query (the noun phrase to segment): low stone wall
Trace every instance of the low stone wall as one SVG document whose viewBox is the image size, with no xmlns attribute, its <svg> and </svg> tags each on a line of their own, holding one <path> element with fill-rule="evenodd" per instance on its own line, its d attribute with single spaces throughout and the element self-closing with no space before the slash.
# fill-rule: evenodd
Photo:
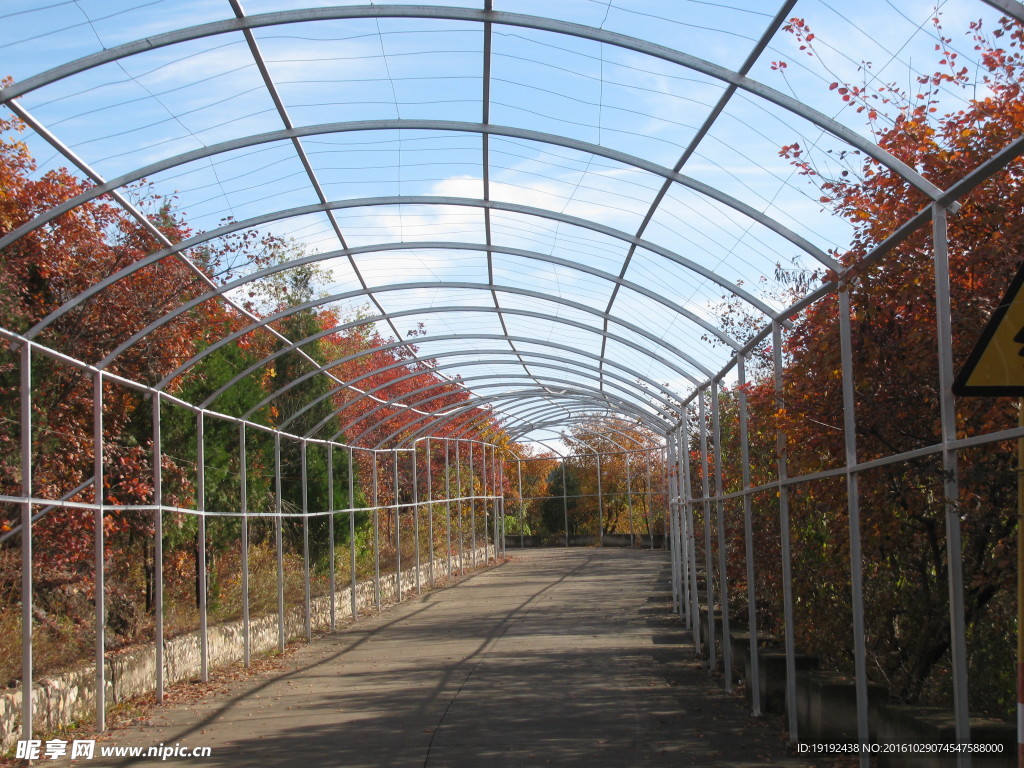
<svg viewBox="0 0 1024 768">
<path fill-rule="evenodd" d="M 89 721 L 95 719 L 95 665 L 91 664 L 61 675 L 36 681 L 33 687 L 33 722 L 36 733 L 47 733 L 77 721 Z M 151 645 L 108 656 L 105 663 L 106 703 L 111 706 L 155 690 L 155 648 Z M 164 641 L 164 670 L 166 685 L 197 677 L 201 671 L 200 634 L 195 631 Z M 210 669 L 243 660 L 244 630 L 241 620 L 209 627 L 207 632 Z M 21 736 L 22 689 L 17 688 L 0 695 L 0 752 L 12 749 Z M 249 623 L 252 655 L 274 651 L 278 645 L 278 617 L 277 613 L 252 618 Z M 330 629 L 330 594 L 310 600 L 310 622 L 314 632 Z M 284 616 L 285 640 L 305 636 L 305 609 L 300 605 L 286 608 Z M 356 611 L 364 611 L 375 606 L 374 582 L 370 580 L 356 583 Z M 338 620 L 351 617 L 351 586 L 335 592 L 335 615 Z M 395 574 L 381 574 L 380 587 L 382 604 L 396 603 L 397 591 Z M 495 557 L 494 546 L 465 551 L 467 569 Z M 416 589 L 417 568 L 401 571 L 402 594 Z M 449 578 L 448 557 L 434 558 L 435 578 Z M 423 562 L 418 569 L 422 586 L 429 585 L 429 562 Z M 459 567 L 457 554 L 451 560 L 454 572 Z"/>
<path fill-rule="evenodd" d="M 514 533 L 505 534 L 505 542 L 506 548 L 565 547 L 565 535 L 552 535 L 546 538 L 538 535 L 522 535 Z M 610 533 L 603 536 L 603 547 L 631 547 L 641 549 L 648 549 L 651 545 L 651 540 L 648 534 L 636 534 L 632 536 L 628 534 Z M 599 537 L 594 534 L 570 535 L 569 540 L 570 546 L 599 546 Z M 654 549 L 662 549 L 664 545 L 664 536 L 660 534 L 654 534 Z"/>
<path fill-rule="evenodd" d="M 796 701 L 799 741 L 804 744 L 823 743 L 857 743 L 857 722 L 855 680 L 832 672 L 818 670 L 818 658 L 796 653 Z M 952 712 L 933 708 L 901 705 L 890 700 L 884 686 L 868 683 L 869 731 L 872 743 L 882 745 L 915 745 L 956 743 Z M 758 650 L 759 678 L 762 712 L 784 714 L 787 710 L 785 653 L 771 642 L 775 639 L 760 637 Z M 1017 764 L 1017 732 L 1015 723 L 978 717 L 971 717 L 971 743 L 1001 745 L 1002 752 L 972 755 L 975 762 L 988 768 L 1015 768 Z M 875 755 L 875 764 L 880 768 L 907 766 L 914 768 L 953 768 L 958 764 L 954 754 L 922 753 L 897 753 Z M 751 673 L 749 635 L 745 629 L 730 626 L 730 643 L 734 679 L 750 681 Z M 708 619 L 706 608 L 702 605 L 699 616 L 703 655 L 707 657 Z M 713 617 L 717 646 L 721 648 L 722 636 L 721 613 L 716 610 Z M 750 697 L 752 689 L 748 683 L 745 694 Z"/>
</svg>

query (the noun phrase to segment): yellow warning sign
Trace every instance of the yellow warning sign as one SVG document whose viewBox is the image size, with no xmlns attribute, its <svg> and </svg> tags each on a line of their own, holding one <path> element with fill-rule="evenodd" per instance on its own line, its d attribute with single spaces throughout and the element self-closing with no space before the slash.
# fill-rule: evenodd
<svg viewBox="0 0 1024 768">
<path fill-rule="evenodd" d="M 958 395 L 1024 396 L 1024 289 L 1024 265 L 1022 265 L 989 321 L 971 354 L 953 385 L 953 392 Z"/>
</svg>

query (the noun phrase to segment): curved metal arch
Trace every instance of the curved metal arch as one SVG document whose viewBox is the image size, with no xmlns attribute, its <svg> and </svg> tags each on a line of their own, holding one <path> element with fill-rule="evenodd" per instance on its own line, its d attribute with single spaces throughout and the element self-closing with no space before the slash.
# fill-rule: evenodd
<svg viewBox="0 0 1024 768">
<path fill-rule="evenodd" d="M 297 267 L 349 256 L 405 250 L 463 250 L 500 253 L 567 267 L 600 278 L 620 287 L 626 287 L 658 303 L 690 320 L 737 351 L 743 346 L 720 329 L 682 306 L 675 304 L 656 292 L 607 272 L 565 259 L 524 249 L 458 241 L 424 241 L 385 243 L 338 249 L 302 257 L 254 271 L 204 293 L 179 305 L 152 323 L 136 332 L 99 363 L 99 367 L 104 367 L 125 350 L 174 319 L 209 300 L 265 277 Z M 751 299 L 759 309 L 763 308 L 772 317 L 772 309 L 752 297 Z"/>
<path fill-rule="evenodd" d="M 508 431 L 507 421 L 524 421 L 531 418 L 546 417 L 550 414 L 559 413 L 559 423 L 564 423 L 564 419 L 572 419 L 578 414 L 593 414 L 594 410 L 591 406 L 583 404 L 566 404 L 546 398 L 535 402 L 531 400 L 517 402 L 503 409 L 501 413 L 505 430 Z"/>
<path fill-rule="evenodd" d="M 558 430 L 561 434 L 561 430 L 565 428 L 567 421 L 560 419 L 551 418 L 543 421 L 533 421 L 527 422 L 517 429 L 517 439 L 528 432 L 541 429 L 545 429 L 553 431 Z M 578 419 L 583 419 L 587 418 L 589 414 L 580 410 L 577 415 Z M 567 457 L 573 455 L 567 453 Z"/>
<path fill-rule="evenodd" d="M 327 303 L 358 297 L 371 292 L 385 292 L 389 290 L 406 290 L 424 287 L 465 287 L 482 290 L 491 290 L 492 286 L 481 283 L 415 283 L 386 286 L 335 294 L 288 308 L 247 326 L 224 337 L 198 353 L 162 379 L 154 388 L 161 390 L 204 358 L 226 344 L 230 343 L 259 328 L 295 313 Z M 567 318 L 553 317 L 529 310 L 509 309 L 501 308 L 501 313 L 540 317 L 606 337 L 628 346 L 661 363 L 697 386 L 701 384 L 691 374 L 657 354 L 630 340 Z M 702 372 L 706 369 L 687 355 L 671 347 L 661 340 L 656 340 L 657 345 L 667 348 Z M 456 307 L 432 308 L 433 312 L 466 311 L 486 312 L 497 311 L 495 307 L 483 308 Z M 495 286 L 493 289 L 528 295 L 536 292 L 505 286 Z M 384 345 L 367 350 L 362 354 L 370 354 L 375 350 L 407 345 L 409 341 L 400 341 L 392 345 Z M 369 322 L 365 319 L 337 326 L 332 331 L 342 330 Z M 275 357 L 300 346 L 300 342 L 294 342 L 266 359 Z M 537 293 L 537 298 L 571 306 L 569 302 Z M 327 335 L 330 331 L 324 331 L 305 339 L 302 343 Z M 478 338 L 472 334 L 454 334 L 452 338 Z M 313 374 L 307 374 L 291 382 L 288 386 L 293 386 Z M 585 313 L 605 316 L 597 310 L 584 307 Z M 374 319 L 400 316 L 405 313 L 388 313 Z M 636 327 L 617 320 L 617 324 L 632 330 Z M 640 331 L 639 336 L 650 339 L 650 333 Z M 432 337 L 421 337 L 417 343 L 421 344 Z M 254 370 L 263 364 L 262 360 L 247 372 Z M 312 373 L 322 372 L 323 366 Z M 424 309 L 418 308 L 417 313 L 422 314 Z"/>
<path fill-rule="evenodd" d="M 527 390 L 517 391 L 479 397 L 472 403 L 466 403 L 448 413 L 435 414 L 436 418 L 400 440 L 395 447 L 406 445 L 439 429 L 453 421 L 466 416 L 471 421 L 483 421 L 496 419 L 493 411 L 483 409 L 481 405 L 488 405 L 493 402 L 499 402 L 509 396 L 517 395 L 525 398 L 544 397 L 548 395 L 541 387 Z M 428 417 L 420 417 L 411 424 L 404 425 L 377 442 L 376 447 L 384 446 L 405 431 L 423 421 Z M 565 399 L 586 401 L 592 411 L 596 407 L 608 407 L 607 400 L 597 405 L 598 400 L 591 397 L 572 396 Z M 365 430 L 350 441 L 355 441 L 362 438 L 368 430 Z M 476 410 L 483 410 L 483 413 L 475 414 Z"/>
<path fill-rule="evenodd" d="M 567 405 L 563 404 L 559 407 L 565 411 L 564 415 L 574 419 L 576 415 L 590 417 L 601 414 L 591 407 L 581 403 L 577 405 Z M 553 408 L 557 405 L 549 401 L 544 401 L 543 406 L 535 403 L 530 410 L 535 411 L 539 408 L 545 406 L 549 409 Z M 564 458 L 564 454 L 550 446 L 541 440 L 532 440 L 544 445 L 557 456 Z M 454 434 L 461 435 L 474 428 L 472 420 L 463 428 Z M 420 429 L 413 438 L 414 442 L 425 438 L 424 429 Z M 404 438 L 399 445 L 408 443 L 410 438 Z M 617 415 L 612 411 L 605 411 L 604 413 L 611 416 Z M 435 438 L 436 439 L 450 439 L 449 435 Z M 564 424 L 563 420 L 558 420 L 550 423 Z M 508 413 L 507 409 L 503 415 Z M 480 418 L 490 418 L 488 416 Z"/>
<path fill-rule="evenodd" d="M 529 442 L 540 444 L 553 454 L 552 458 L 558 457 L 555 460 L 560 461 L 564 458 L 563 454 L 544 440 L 537 439 Z M 525 461 L 529 458 L 524 457 L 519 460 Z"/>
<path fill-rule="evenodd" d="M 503 411 L 504 414 L 521 420 L 525 418 L 546 418 L 547 416 L 543 409 L 538 409 L 534 408 L 523 414 L 515 414 L 510 410 Z M 558 424 L 565 424 L 564 420 L 557 420 L 553 419 L 545 422 L 526 424 L 531 429 Z M 508 432 L 513 439 L 517 439 L 521 436 L 520 427 Z M 620 419 L 621 415 L 617 414 L 613 414 L 610 418 Z M 636 439 L 626 433 L 618 433 L 629 437 L 634 440 Z M 589 414 L 585 413 L 583 415 L 590 417 L 594 416 L 592 411 Z M 663 434 L 661 431 L 654 434 Z"/>
<path fill-rule="evenodd" d="M 609 427 L 605 424 L 601 424 L 607 431 L 613 433 L 621 438 L 629 440 L 645 449 L 649 448 L 652 450 L 656 449 L 649 446 L 627 432 Z M 583 432 L 584 435 L 599 437 L 605 437 L 604 433 L 600 432 Z M 585 442 L 570 434 L 570 438 L 581 442 Z M 614 443 L 611 437 L 606 439 Z"/>
<path fill-rule="evenodd" d="M 522 424 L 517 426 L 509 433 L 514 439 L 518 439 L 529 432 L 538 429 L 544 429 L 552 427 L 559 427 L 564 428 L 568 422 L 563 418 L 548 418 L 547 413 L 543 412 L 529 415 L 532 420 L 526 421 Z M 578 410 L 572 414 L 572 421 L 586 419 L 593 416 L 593 411 Z"/>
<path fill-rule="evenodd" d="M 488 411 L 483 414 L 475 414 L 470 410 L 465 410 L 459 413 L 451 415 L 422 427 L 415 432 L 403 438 L 396 443 L 396 447 L 400 448 L 429 436 L 438 439 L 444 439 L 444 436 L 435 435 L 432 430 L 445 428 L 449 425 L 463 419 L 467 419 L 462 426 L 454 428 L 454 434 L 460 436 L 481 428 L 481 423 L 493 417 L 493 413 Z M 591 404 L 585 406 L 581 403 L 578 407 L 581 413 L 584 408 L 592 414 L 595 410 L 595 406 Z M 396 436 L 399 432 L 393 432 L 376 445 L 382 445 Z"/>
<path fill-rule="evenodd" d="M 408 367 L 409 360 L 396 362 L 361 375 L 319 396 L 279 424 L 278 428 L 283 429 L 293 420 L 320 402 L 333 396 L 344 389 L 354 387 L 367 378 L 398 368 Z M 490 355 L 517 356 L 522 353 L 507 349 L 493 349 L 450 350 L 432 354 L 428 359 L 432 361 L 442 358 L 457 356 L 462 357 L 469 355 Z M 514 342 L 525 342 L 562 350 L 597 360 L 602 358 L 595 353 L 575 349 L 569 346 L 539 339 L 528 339 L 524 337 L 507 337 Z M 582 368 L 595 371 L 601 370 L 598 366 L 584 365 L 576 361 L 571 361 L 561 356 L 531 351 L 527 353 L 531 359 L 554 360 L 562 362 L 572 362 Z M 663 385 L 657 383 L 647 377 L 643 377 L 639 380 L 665 395 L 665 398 L 675 398 L 678 402 L 677 409 L 682 406 L 682 399 L 674 392 Z M 605 363 L 621 369 L 635 376 L 640 375 L 617 361 L 605 359 Z M 466 363 L 452 363 L 444 366 L 431 366 L 431 370 L 467 365 Z M 653 394 L 648 390 L 638 386 L 638 391 L 648 395 Z M 500 360 L 494 360 L 498 364 L 515 364 Z M 620 380 L 627 381 L 627 377 L 619 376 Z M 426 371 L 420 371 L 415 375 L 422 375 Z M 661 399 L 668 404 L 669 399 Z"/>
<path fill-rule="evenodd" d="M 603 390 L 580 384 L 570 384 L 561 380 L 545 376 L 533 376 L 526 374 L 516 374 L 501 377 L 505 379 L 534 381 L 544 388 L 546 381 L 551 381 L 553 386 L 565 387 L 565 394 L 578 390 L 603 392 Z M 351 422 L 347 423 L 344 431 L 348 431 L 364 421 L 371 418 L 383 409 L 396 407 L 396 403 L 386 402 L 377 405 Z M 495 383 L 478 386 L 476 389 L 484 389 L 499 386 L 507 386 L 502 382 L 494 382 L 495 377 L 490 375 L 463 378 L 460 382 L 464 384 L 471 381 L 483 381 Z M 451 383 L 443 381 L 436 381 L 407 393 L 405 397 L 411 398 L 421 394 L 435 390 Z M 348 407 L 350 403 L 322 420 L 302 436 L 308 438 Z M 531 368 L 545 368 L 571 372 L 571 369 L 546 363 L 531 362 Z M 615 382 L 608 382 L 607 385 L 633 396 L 632 390 Z M 647 404 L 634 402 L 626 398 L 616 396 L 616 399 L 624 403 L 630 403 L 635 408 L 642 407 Z M 403 409 L 399 408 L 394 412 L 375 424 L 382 424 L 398 415 Z M 413 401 L 414 407 L 418 408 L 435 397 Z M 380 385 L 377 389 L 385 388 L 395 382 Z M 439 393 L 438 397 L 453 394 L 450 392 Z"/>
<path fill-rule="evenodd" d="M 575 406 L 570 406 L 563 403 L 546 398 L 537 403 L 520 402 L 511 404 L 502 411 L 502 417 L 506 419 L 517 420 L 529 418 L 549 412 L 553 413 L 559 411 L 567 416 L 573 414 Z"/>
<path fill-rule="evenodd" d="M 433 422 L 402 440 L 400 444 L 407 443 L 409 439 L 421 436 L 427 432 L 442 427 L 453 418 L 486 404 L 497 402 L 513 397 L 517 399 L 522 399 L 527 396 L 532 396 L 551 401 L 551 393 L 545 389 L 536 388 L 532 389 L 514 390 L 508 392 L 495 395 L 480 397 L 449 414 L 432 414 L 420 417 L 384 438 L 378 445 L 382 445 L 404 431 L 429 418 L 435 418 Z M 590 404 L 591 411 L 607 406 L 607 402 L 603 402 L 598 398 L 561 395 L 558 400 L 579 401 Z M 661 432 L 657 421 L 641 414 L 635 415 L 651 426 L 654 431 Z M 489 413 L 489 418 L 494 418 L 494 413 Z M 362 437 L 363 432 L 357 437 Z"/>
<path fill-rule="evenodd" d="M 662 413 L 654 408 L 652 414 L 644 411 L 637 404 L 615 394 L 610 393 L 599 388 L 578 384 L 559 393 L 557 397 L 575 398 L 586 397 L 595 402 L 604 402 L 610 407 L 613 402 L 624 412 L 629 413 L 639 419 L 649 418 Z M 394 405 L 386 403 L 378 405 L 332 436 L 332 441 L 353 426 L 376 414 L 383 409 Z M 540 386 L 534 389 L 551 397 L 553 392 L 539 380 L 544 377 L 532 377 L 528 375 L 518 375 L 509 378 L 537 381 Z M 413 406 L 418 409 L 423 407 L 428 403 L 452 395 L 449 391 L 414 401 Z M 371 429 L 377 429 L 403 412 L 400 408 L 395 411 L 381 417 L 372 425 Z M 509 386 L 500 383 L 478 385 L 477 390 Z M 437 389 L 438 383 L 418 389 L 415 393 L 422 393 Z M 474 397 L 460 405 L 474 405 L 481 402 L 481 397 Z M 350 440 L 357 442 L 368 430 L 363 430 Z M 432 416 L 445 414 L 441 412 L 422 416 L 412 424 Z M 398 433 L 412 425 L 407 424 L 400 428 Z M 558 382 L 556 386 L 565 387 L 564 382 Z M 582 393 L 594 393 L 593 397 Z M 519 390 L 506 390 L 514 392 Z"/>
<path fill-rule="evenodd" d="M 401 128 L 418 128 L 430 130 L 445 130 L 505 135 L 564 146 L 634 166 L 679 183 L 728 206 L 771 229 L 787 240 L 799 239 L 796 244 L 815 258 L 841 274 L 843 267 L 773 219 L 709 186 L 663 166 L 595 144 L 548 133 L 491 124 L 422 120 L 385 120 L 326 124 L 278 130 L 226 141 L 160 161 L 91 187 L 79 195 L 51 208 L 0 237 L 0 250 L 60 215 L 124 185 L 183 164 L 254 144 L 318 134 L 365 130 L 387 130 Z M 706 277 L 773 318 L 776 312 L 748 292 L 725 280 L 714 271 L 701 266 L 672 252 L 645 242 L 644 246 Z M 163 249 L 124 268 L 110 278 L 83 292 L 83 301 L 110 284 L 139 269 L 177 251 L 173 249 Z M 623 231 L 626 241 L 631 243 L 639 239 Z M 37 333 L 42 329 L 33 327 L 30 333 Z"/>
<path fill-rule="evenodd" d="M 601 356 L 594 353 L 574 349 L 566 345 L 520 336 L 510 336 L 502 334 L 448 334 L 436 336 L 420 337 L 419 342 L 463 340 L 467 339 L 509 341 L 521 343 L 541 344 L 599 360 Z M 356 325 L 374 322 L 381 318 L 369 318 L 324 330 L 307 339 L 297 342 L 276 352 L 241 372 L 206 399 L 199 407 L 206 408 L 221 394 L 240 380 L 271 360 L 290 351 L 297 345 L 306 343 L 312 339 Z M 386 344 L 333 360 L 294 380 L 278 390 L 244 415 L 245 418 L 289 389 L 316 374 L 375 352 L 405 346 L 405 342 L 394 341 Z M 512 314 L 526 314 L 530 316 L 542 316 L 541 314 L 528 311 L 499 309 L 491 307 L 465 307 L 437 308 L 435 310 L 479 312 L 504 312 Z M 648 377 L 617 361 L 606 361 L 678 399 L 677 395 Z M 652 358 L 664 363 L 678 372 L 676 367 L 652 354 Z M 400 315 L 419 314 L 421 310 L 405 310 Z M 406 360 L 401 363 L 407 365 L 412 361 Z"/>
<path fill-rule="evenodd" d="M 844 125 L 794 98 L 753 79 L 701 58 L 631 36 L 574 23 L 523 14 L 438 6 L 370 6 L 315 8 L 267 13 L 196 25 L 127 43 L 86 56 L 13 84 L 0 92 L 0 103 L 5 103 L 23 94 L 82 71 L 142 52 L 183 42 L 227 33 L 273 26 L 314 21 L 371 18 L 408 18 L 463 21 L 521 27 L 586 39 L 658 58 L 734 86 L 806 120 L 866 154 L 896 173 L 932 200 L 937 200 L 943 192 L 914 169 Z"/>
<path fill-rule="evenodd" d="M 158 161 L 97 185 L 40 214 L 0 238 L 0 249 L 63 214 L 97 197 L 139 180 L 187 163 L 209 158 L 218 154 L 261 144 L 326 134 L 376 130 L 426 130 L 477 133 L 510 137 L 563 147 L 599 156 L 646 171 L 677 183 L 727 206 L 791 241 L 796 237 L 796 245 L 819 260 L 822 252 L 778 222 L 749 205 L 702 182 L 643 158 L 599 145 L 550 133 L 494 124 L 436 120 L 393 119 L 330 123 L 281 129 L 217 143 Z M 833 261 L 840 271 L 842 266 Z"/>
<path fill-rule="evenodd" d="M 587 401 L 575 403 L 555 403 L 543 395 L 535 395 L 523 399 L 520 403 L 528 403 L 534 399 L 541 400 L 529 407 L 528 414 L 546 418 L 545 412 L 564 411 L 558 419 L 553 419 L 548 423 L 565 425 L 565 418 L 589 417 L 601 411 L 600 407 L 595 409 L 594 403 Z M 399 441 L 398 446 L 421 439 L 434 429 L 443 427 L 452 420 L 462 415 L 473 416 L 469 408 L 454 417 L 448 416 L 420 428 L 415 432 Z M 662 427 L 667 431 L 670 425 L 658 425 L 653 422 L 647 425 L 657 434 L 663 434 Z M 478 420 L 493 418 L 494 414 L 489 411 L 475 417 Z M 470 429 L 475 428 L 473 420 L 469 420 L 467 427 L 459 435 Z M 393 433 L 377 445 L 381 445 L 398 433 Z M 618 415 L 616 411 L 606 410 L 605 413 Z M 501 413 L 505 416 L 508 412 L 506 408 Z M 495 399 L 491 396 L 488 401 Z M 556 451 L 559 456 L 564 455 Z"/>
<path fill-rule="evenodd" d="M 560 431 L 560 436 L 563 441 L 571 441 L 588 449 L 598 459 L 605 454 L 599 450 L 585 441 L 570 435 L 567 435 L 564 431 Z M 605 438 L 613 445 L 623 451 L 629 450 L 610 438 Z M 579 457 L 579 454 L 574 455 Z"/>
<path fill-rule="evenodd" d="M 482 407 L 513 397 L 519 400 L 535 398 L 550 401 L 551 394 L 543 388 L 530 388 L 477 397 L 474 401 L 465 403 L 447 413 L 442 412 L 420 417 L 388 435 L 376 444 L 380 446 L 388 442 L 406 430 L 414 427 L 427 419 L 433 420 L 421 427 L 401 440 L 398 445 L 404 445 L 441 427 L 453 420 L 462 416 L 472 416 L 474 411 L 483 409 L 484 413 L 476 414 L 478 419 L 496 419 L 495 413 L 491 410 L 486 410 Z M 577 401 L 587 404 L 590 410 L 608 408 L 608 402 L 589 396 L 566 396 L 561 396 L 560 400 Z M 365 430 L 355 437 L 360 439 L 366 432 Z M 343 433 L 339 432 L 332 439 L 339 437 Z"/>
<path fill-rule="evenodd" d="M 353 208 L 404 205 L 444 205 L 469 207 L 523 214 L 565 223 L 602 234 L 655 253 L 713 282 L 774 318 L 777 313 L 752 294 L 698 263 L 662 246 L 597 222 L 546 209 L 499 201 L 447 196 L 384 196 L 372 198 L 359 198 L 297 207 L 274 212 L 231 223 L 181 241 L 172 246 L 155 252 L 104 278 L 67 301 L 42 319 L 24 334 L 26 338 L 33 338 L 55 321 L 99 292 L 138 271 L 165 258 L 232 233 L 293 217 Z M 824 253 L 807 244 L 813 251 L 806 251 L 837 273 L 842 267 Z M 721 338 L 722 331 L 709 330 Z M 292 260 L 291 265 L 298 265 L 300 260 Z M 343 249 L 338 255 L 344 255 L 348 252 Z M 723 339 L 732 346 L 736 343 Z"/>
<path fill-rule="evenodd" d="M 559 413 L 560 423 L 564 423 L 564 419 L 570 419 L 575 418 L 576 414 L 592 414 L 596 412 L 591 405 L 583 403 L 566 403 L 552 400 L 548 398 L 537 398 L 536 403 L 532 400 L 525 400 L 514 403 L 502 409 L 501 414 L 505 424 L 508 420 L 520 421 L 555 413 Z M 614 411 L 606 409 L 605 413 L 614 413 Z M 507 430 L 507 426 L 503 427 Z"/>
<path fill-rule="evenodd" d="M 304 436 L 309 437 L 330 421 L 364 398 L 371 397 L 380 391 L 404 381 L 447 368 L 456 367 L 462 369 L 484 365 L 517 365 L 502 359 L 487 359 L 464 362 L 454 362 L 439 366 L 432 366 L 430 370 L 413 371 L 388 381 L 366 391 L 359 397 L 336 409 L 308 431 Z M 657 400 L 676 413 L 675 404 L 655 393 L 635 386 L 635 382 L 618 373 L 606 372 L 607 376 L 619 382 L 624 382 L 630 386 L 613 385 L 635 397 L 640 393 Z M 564 362 L 564 359 L 554 355 L 530 353 L 530 367 L 550 368 L 579 376 L 579 370 L 551 363 L 533 362 L 538 358 Z M 280 424 L 279 428 L 284 429 L 290 421 L 317 403 L 340 391 L 343 387 L 338 388 L 318 398 Z M 395 363 L 382 369 L 376 369 L 348 383 L 354 386 L 358 381 L 407 364 L 408 363 Z M 575 365 L 582 369 L 600 373 L 601 369 L 597 366 L 576 362 Z M 467 355 L 466 351 L 450 351 L 440 356 Z M 434 386 L 452 385 L 452 381 L 440 380 L 430 385 Z M 460 378 L 457 383 L 464 385 L 469 381 L 480 378 Z M 496 350 L 498 354 L 515 355 L 513 350 Z M 512 376 L 501 375 L 486 378 L 521 378 L 521 376 Z M 397 403 L 389 402 L 381 406 L 399 407 Z M 420 389 L 406 394 L 411 395 L 424 390 Z M 473 350 L 474 355 L 483 351 Z"/>
</svg>

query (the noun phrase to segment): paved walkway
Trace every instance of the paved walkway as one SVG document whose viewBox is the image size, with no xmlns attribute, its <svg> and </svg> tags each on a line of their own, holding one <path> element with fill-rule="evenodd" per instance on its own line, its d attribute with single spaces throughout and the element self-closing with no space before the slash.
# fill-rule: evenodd
<svg viewBox="0 0 1024 768">
<path fill-rule="evenodd" d="M 517 766 L 804 766 L 809 764 L 786 755 L 778 721 L 752 721 L 739 698 L 725 695 L 692 658 L 692 649 L 669 610 L 667 555 L 663 552 L 575 549 L 514 552 L 512 561 L 464 580 L 458 585 L 421 596 L 304 647 L 287 659 L 284 673 L 270 679 L 247 680 L 197 705 L 160 706 L 152 724 L 115 733 L 106 745 L 209 745 L 212 757 L 192 760 L 121 761 L 111 765 L 294 766 L 438 767 Z"/>
</svg>

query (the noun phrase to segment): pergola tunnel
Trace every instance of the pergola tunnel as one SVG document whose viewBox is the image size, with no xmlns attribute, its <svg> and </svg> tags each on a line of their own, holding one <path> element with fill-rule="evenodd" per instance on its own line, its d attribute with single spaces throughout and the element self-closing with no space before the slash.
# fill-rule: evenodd
<svg viewBox="0 0 1024 768">
<path fill-rule="evenodd" d="M 112 706 L 140 693 L 162 702 L 169 685 L 321 633 L 508 559 L 511 548 L 613 546 L 670 563 L 672 607 L 694 653 L 732 691 L 740 673 L 755 717 L 766 707 L 766 659 L 784 656 L 782 703 L 790 743 L 802 743 L 804 666 L 852 679 L 856 718 L 846 735 L 860 746 L 885 743 L 890 722 L 931 706 L 949 721 L 959 766 L 1008 727 L 1024 734 L 1019 465 L 1024 429 L 1020 258 L 1024 250 L 1024 6 L 1016 0 L 948 0 L 924 11 L 908 3 L 757 0 L 751 3 L 480 0 L 469 7 L 428 4 L 302 6 L 273 0 L 195 0 L 191 3 L 16 0 L 0 13 L 0 377 L 0 629 L 4 750 L 89 718 L 103 732 Z"/>
</svg>

